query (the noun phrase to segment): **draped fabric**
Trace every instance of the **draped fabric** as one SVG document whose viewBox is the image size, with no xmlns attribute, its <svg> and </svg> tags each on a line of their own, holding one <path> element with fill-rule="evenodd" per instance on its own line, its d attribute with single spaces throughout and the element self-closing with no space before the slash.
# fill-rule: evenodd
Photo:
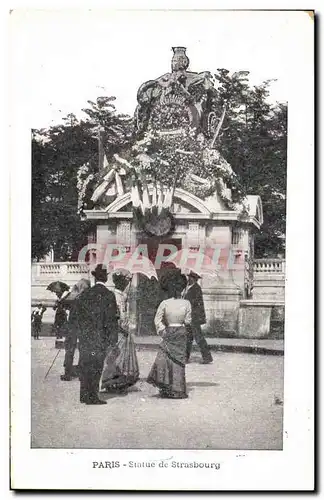
<svg viewBox="0 0 324 500">
<path fill-rule="evenodd" d="M 157 387 L 161 390 L 169 394 L 170 397 L 181 396 L 186 394 L 185 368 L 186 350 L 186 342 L 187 336 L 185 326 L 179 327 L 167 327 L 163 335 L 162 341 L 159 347 L 158 353 L 148 376 L 147 382 Z"/>
<path fill-rule="evenodd" d="M 186 349 L 185 349 L 187 337 L 186 327 L 180 326 L 182 327 L 167 327 L 164 332 L 161 343 L 159 347 L 167 356 L 170 360 L 184 367 L 186 359 Z"/>
<path fill-rule="evenodd" d="M 139 378 L 139 369 L 135 345 L 133 337 L 129 331 L 127 312 L 127 298 L 125 294 L 119 290 L 116 290 L 115 293 L 119 316 L 119 325 L 120 339 L 117 345 L 109 347 L 106 354 L 101 380 L 101 391 L 107 390 L 124 389 L 135 384 Z"/>
<path fill-rule="evenodd" d="M 101 390 L 118 389 L 123 389 L 133 385 L 139 380 L 139 369 L 135 347 L 135 344 L 132 336 L 129 332 L 128 337 L 122 336 L 117 346 L 108 348 L 104 364 L 101 382 Z"/>
<path fill-rule="evenodd" d="M 191 322 L 191 306 L 188 300 L 171 298 L 161 302 L 155 317 L 155 325 L 157 330 L 162 336 L 162 340 L 155 360 L 147 379 L 147 382 L 159 388 L 162 393 L 167 397 L 176 398 L 186 397 L 185 365 L 186 359 L 187 327 Z"/>
</svg>

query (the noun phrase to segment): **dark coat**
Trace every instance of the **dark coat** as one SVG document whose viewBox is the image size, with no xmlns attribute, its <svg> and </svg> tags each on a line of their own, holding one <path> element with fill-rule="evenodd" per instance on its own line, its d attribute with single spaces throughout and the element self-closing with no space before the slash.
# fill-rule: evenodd
<svg viewBox="0 0 324 500">
<path fill-rule="evenodd" d="M 185 292 L 184 297 L 186 299 L 191 303 L 192 311 L 192 323 L 201 325 L 206 323 L 206 317 L 204 305 L 203 298 L 202 290 L 198 283 L 196 283 L 192 286 Z"/>
<path fill-rule="evenodd" d="M 33 324 L 36 325 L 40 325 L 42 324 L 42 320 L 43 312 L 39 312 L 38 310 L 34 310 L 32 313 L 31 318 Z"/>
<path fill-rule="evenodd" d="M 77 345 L 78 327 L 78 302 L 79 298 L 75 298 L 70 307 L 69 318 L 66 325 L 65 338 L 65 347 L 68 351 L 68 349 L 75 349 Z"/>
<path fill-rule="evenodd" d="M 100 357 L 104 356 L 109 345 L 115 345 L 118 340 L 118 313 L 116 301 L 114 293 L 110 291 L 102 284 L 96 284 L 95 286 L 83 292 L 78 299 L 72 311 L 72 315 L 70 327 L 76 334 L 79 340 L 80 361 L 85 361 L 92 357 Z"/>
<path fill-rule="evenodd" d="M 56 305 L 52 308 L 55 310 L 56 310 L 54 322 L 54 327 L 59 328 L 60 328 L 66 323 L 67 319 L 67 314 L 64 305 L 58 301 Z"/>
</svg>

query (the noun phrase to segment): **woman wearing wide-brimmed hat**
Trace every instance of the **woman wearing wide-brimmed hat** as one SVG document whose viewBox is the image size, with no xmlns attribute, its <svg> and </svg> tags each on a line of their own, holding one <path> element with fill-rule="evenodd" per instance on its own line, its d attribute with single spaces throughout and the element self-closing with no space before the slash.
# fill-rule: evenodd
<svg viewBox="0 0 324 500">
<path fill-rule="evenodd" d="M 191 321 L 191 306 L 189 301 L 181 298 L 181 294 L 186 285 L 186 277 L 175 271 L 173 275 L 169 274 L 161 285 L 167 292 L 168 298 L 162 301 L 158 308 L 155 318 L 155 324 L 158 334 L 162 336 L 162 342 L 160 343 L 158 353 L 148 376 L 147 382 L 159 388 L 161 397 L 175 399 L 180 399 L 187 398 L 185 374 L 186 351 L 187 335 L 187 328 Z"/>
</svg>

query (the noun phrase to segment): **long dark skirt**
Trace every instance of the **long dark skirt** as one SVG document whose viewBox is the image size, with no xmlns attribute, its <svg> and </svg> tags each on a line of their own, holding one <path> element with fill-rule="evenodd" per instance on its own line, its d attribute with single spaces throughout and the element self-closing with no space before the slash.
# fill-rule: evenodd
<svg viewBox="0 0 324 500">
<path fill-rule="evenodd" d="M 165 332 L 155 360 L 147 379 L 147 382 L 159 388 L 162 396 L 172 398 L 183 398 L 187 397 L 186 391 L 185 368 L 186 344 L 187 336 L 185 327 L 168 327 Z"/>
<path fill-rule="evenodd" d="M 128 337 L 122 336 L 120 340 L 116 346 L 110 347 L 108 349 L 105 360 L 101 380 L 101 391 L 117 391 L 124 390 L 135 384 L 139 378 L 139 370 L 138 363 L 134 341 L 132 336 L 129 332 Z"/>
</svg>

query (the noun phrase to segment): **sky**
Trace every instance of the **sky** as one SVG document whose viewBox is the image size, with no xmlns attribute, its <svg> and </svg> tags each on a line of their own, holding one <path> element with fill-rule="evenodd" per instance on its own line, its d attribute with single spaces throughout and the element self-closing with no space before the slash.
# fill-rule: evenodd
<svg viewBox="0 0 324 500">
<path fill-rule="evenodd" d="M 144 11 L 76 10 L 61 9 L 56 11 L 30 10 L 15 10 L 11 16 L 11 52 L 12 88 L 16 86 L 19 78 L 19 93 L 23 91 L 30 128 L 41 128 L 59 123 L 70 111 L 80 117 L 88 99 L 93 99 L 102 95 L 112 95 L 116 97 L 116 106 L 119 112 L 133 114 L 136 106 L 136 94 L 140 85 L 169 71 L 172 54 L 172 46 L 185 46 L 190 60 L 189 70 L 215 72 L 219 67 L 233 71 L 250 70 L 250 82 L 256 86 L 266 79 L 277 79 L 271 86 L 270 101 L 287 101 L 291 84 L 290 61 L 294 56 L 294 42 L 298 34 L 298 22 L 305 22 L 306 13 L 275 11 Z"/>
</svg>

